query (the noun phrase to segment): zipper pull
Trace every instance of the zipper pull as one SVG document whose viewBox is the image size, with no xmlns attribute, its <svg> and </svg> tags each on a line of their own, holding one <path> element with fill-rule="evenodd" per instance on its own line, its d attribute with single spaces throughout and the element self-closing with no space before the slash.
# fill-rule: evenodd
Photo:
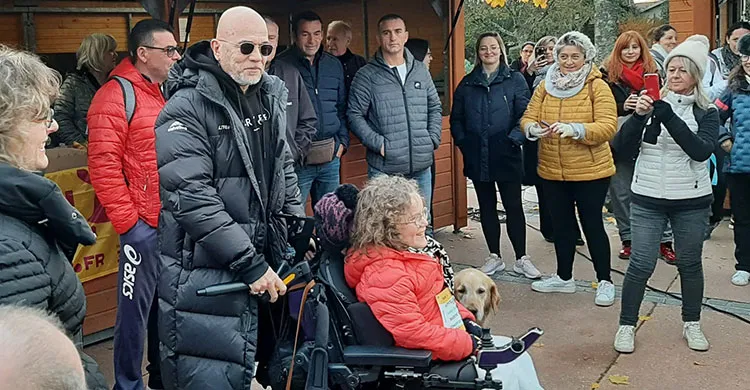
<svg viewBox="0 0 750 390">
<path fill-rule="evenodd" d="M 316 97 L 319 93 L 318 88 L 315 88 L 315 91 Z"/>
</svg>

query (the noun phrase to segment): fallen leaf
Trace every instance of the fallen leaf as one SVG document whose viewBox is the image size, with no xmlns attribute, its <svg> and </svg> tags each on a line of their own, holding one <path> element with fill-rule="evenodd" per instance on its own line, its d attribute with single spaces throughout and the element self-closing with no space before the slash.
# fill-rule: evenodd
<svg viewBox="0 0 750 390">
<path fill-rule="evenodd" d="M 536 343 L 532 345 L 532 346 L 540 348 L 544 347 L 544 344 L 542 343 Z"/>
<path fill-rule="evenodd" d="M 608 377 L 609 381 L 613 384 L 620 385 L 629 385 L 629 378 L 628 376 L 620 375 L 611 375 Z"/>
<path fill-rule="evenodd" d="M 474 237 L 469 233 L 465 233 L 462 237 L 462 238 L 467 239 L 473 239 Z"/>
<path fill-rule="evenodd" d="M 591 283 L 591 287 L 595 289 L 599 288 L 598 287 L 598 282 L 594 282 L 592 281 Z"/>
<path fill-rule="evenodd" d="M 653 318 L 650 316 L 639 316 L 639 321 L 647 321 Z"/>
<path fill-rule="evenodd" d="M 598 383 L 593 383 L 591 386 L 591 390 L 599 389 L 600 388 L 600 384 Z"/>
<path fill-rule="evenodd" d="M 694 361 L 693 364 L 696 366 L 712 366 L 709 364 L 703 363 L 698 361 Z"/>
</svg>

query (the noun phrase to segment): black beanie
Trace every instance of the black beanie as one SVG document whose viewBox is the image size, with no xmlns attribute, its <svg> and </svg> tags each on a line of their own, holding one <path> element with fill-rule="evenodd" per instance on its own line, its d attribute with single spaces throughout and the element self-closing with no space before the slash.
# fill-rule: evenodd
<svg viewBox="0 0 750 390">
<path fill-rule="evenodd" d="M 404 46 L 411 52 L 415 59 L 419 61 L 423 61 L 427 54 L 429 48 L 429 44 L 427 40 L 417 38 L 413 38 L 408 40 Z"/>
</svg>

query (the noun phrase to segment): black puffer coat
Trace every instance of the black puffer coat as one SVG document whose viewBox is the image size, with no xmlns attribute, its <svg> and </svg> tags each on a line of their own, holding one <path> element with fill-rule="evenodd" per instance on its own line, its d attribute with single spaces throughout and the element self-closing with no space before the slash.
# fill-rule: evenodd
<svg viewBox="0 0 750 390">
<path fill-rule="evenodd" d="M 304 214 L 290 150 L 286 140 L 286 116 L 287 92 L 282 80 L 264 73 L 260 82 L 263 106 L 268 110 L 273 148 L 268 151 L 272 172 L 268 199 L 264 207 L 249 148 L 247 130 L 225 94 L 236 96 L 236 92 L 224 91 L 231 79 L 219 68 L 206 42 L 194 45 L 188 50 L 184 61 L 171 71 L 168 87 L 170 98 L 156 122 L 156 146 L 161 188 L 162 209 L 159 222 L 159 250 L 162 265 L 159 286 L 159 328 L 163 383 L 167 389 L 250 389 L 254 373 L 258 326 L 258 301 L 245 292 L 213 297 L 196 297 L 196 290 L 215 284 L 241 280 L 247 283 L 255 281 L 281 258 L 289 256 L 285 223 L 274 214 L 285 213 L 300 216 Z"/>
<path fill-rule="evenodd" d="M 86 70 L 80 70 L 68 75 L 62 85 L 60 91 L 60 95 L 54 104 L 55 115 L 55 119 L 58 123 L 59 127 L 58 131 L 50 135 L 53 142 L 53 146 L 66 145 L 71 147 L 75 141 L 81 144 L 86 144 L 88 138 L 87 115 L 89 107 L 95 94 L 100 87 L 99 83 L 93 75 Z"/>
<path fill-rule="evenodd" d="M 0 243 L 0 304 L 21 304 L 47 310 L 59 317 L 69 335 L 80 349 L 81 345 L 83 321 L 86 313 L 86 299 L 82 285 L 63 250 L 75 250 L 78 244 L 91 245 L 97 240 L 86 220 L 65 198 L 55 183 L 38 175 L 0 162 Z M 88 388 L 94 390 L 107 388 L 106 382 L 94 360 L 80 352 L 86 375 Z"/>
<path fill-rule="evenodd" d="M 529 102 L 530 93 L 526 81 L 520 73 L 503 64 L 497 71 L 497 75 L 489 82 L 483 71 L 482 66 L 478 66 L 461 81 L 454 94 L 454 101 L 450 119 L 451 131 L 455 144 L 461 149 L 464 161 L 464 175 L 474 181 L 487 182 L 521 182 L 523 171 L 521 146 L 526 138 L 519 128 L 520 120 Z"/>
</svg>

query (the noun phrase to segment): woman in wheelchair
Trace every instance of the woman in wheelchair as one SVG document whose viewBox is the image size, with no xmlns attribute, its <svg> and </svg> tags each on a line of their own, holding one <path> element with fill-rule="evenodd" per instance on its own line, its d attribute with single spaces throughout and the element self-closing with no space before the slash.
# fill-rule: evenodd
<svg viewBox="0 0 750 390">
<path fill-rule="evenodd" d="M 356 291 L 357 298 L 369 306 L 377 320 L 393 336 L 396 346 L 430 351 L 434 360 L 441 362 L 462 361 L 475 354 L 481 346 L 481 328 L 474 321 L 475 317 L 452 296 L 452 271 L 446 255 L 443 260 L 436 253 L 443 253 L 439 244 L 426 237 L 427 210 L 415 181 L 395 176 L 382 175 L 370 180 L 358 197 L 351 242 L 344 267 L 347 284 Z M 504 389 L 541 389 L 531 358 L 525 353 L 521 357 L 492 371 L 491 376 L 502 380 Z M 495 345 L 501 345 L 511 339 L 494 335 Z M 483 371 L 478 369 L 479 375 L 484 375 Z"/>
</svg>

